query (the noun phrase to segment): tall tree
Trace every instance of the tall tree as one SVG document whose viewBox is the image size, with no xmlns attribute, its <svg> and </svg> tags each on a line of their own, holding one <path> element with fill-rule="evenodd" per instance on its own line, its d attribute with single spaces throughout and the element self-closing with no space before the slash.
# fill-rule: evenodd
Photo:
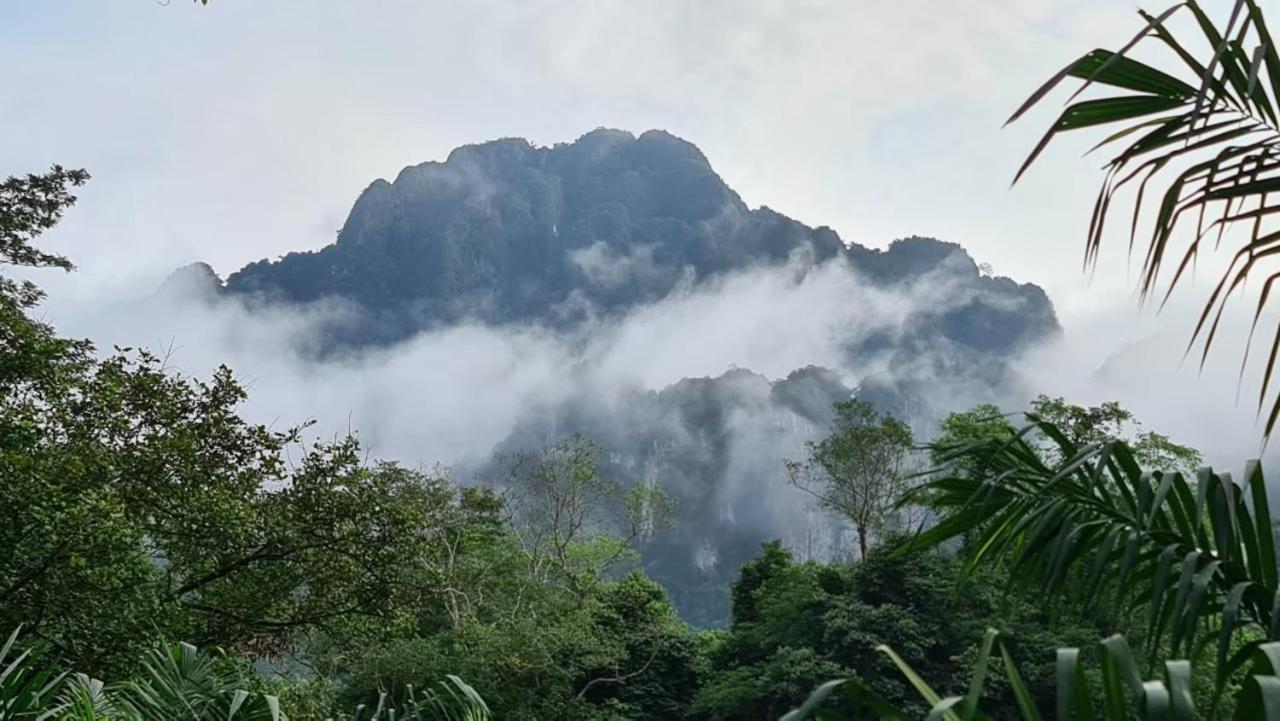
<svg viewBox="0 0 1280 721">
<path fill-rule="evenodd" d="M 641 485 L 625 488 L 605 474 L 601 466 L 602 447 L 584 436 L 574 435 L 546 448 L 520 452 L 499 458 L 511 528 L 527 556 L 535 577 L 543 581 L 558 579 L 581 595 L 607 571 L 631 555 L 636 545 L 657 529 L 669 523 L 675 503 L 662 489 Z"/>
<path fill-rule="evenodd" d="M 1069 403 L 1062 398 L 1040 395 L 1032 403 L 1032 415 L 1059 428 L 1075 446 L 1081 447 L 1113 440 L 1124 440 L 1130 447 L 1138 463 L 1151 470 L 1178 471 L 1189 474 L 1196 471 L 1202 460 L 1200 452 L 1190 447 L 1173 442 L 1169 437 L 1155 432 L 1142 430 L 1142 425 L 1131 412 L 1113 401 L 1105 402 L 1098 406 L 1083 406 Z M 1045 448 L 1051 453 L 1058 451 L 1051 441 Z"/>
<path fill-rule="evenodd" d="M 835 418 L 831 435 L 820 441 L 807 443 L 808 458 L 804 461 L 786 461 L 788 482 L 816 497 L 820 506 L 843 515 L 851 521 L 858 538 L 860 557 L 866 558 L 872 536 L 882 530 L 899 499 L 907 488 L 908 469 L 913 443 L 911 431 L 905 424 L 888 414 L 880 415 L 870 403 L 852 399 L 835 404 Z"/>
</svg>

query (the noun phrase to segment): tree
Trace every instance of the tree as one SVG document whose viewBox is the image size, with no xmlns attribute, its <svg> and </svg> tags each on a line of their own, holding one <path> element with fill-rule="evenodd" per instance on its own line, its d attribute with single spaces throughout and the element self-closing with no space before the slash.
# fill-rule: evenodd
<svg viewBox="0 0 1280 721">
<path fill-rule="evenodd" d="M 604 588 L 591 620 L 601 635 L 621 641 L 619 653 L 604 666 L 587 670 L 576 683 L 578 698 L 585 699 L 598 706 L 614 706 L 625 718 L 655 720 L 685 718 L 699 686 L 699 668 L 700 652 L 695 635 L 677 615 L 665 591 L 660 585 L 638 572 L 633 572 L 623 579 Z"/>
<path fill-rule="evenodd" d="M 1079 447 L 1120 439 L 1128 444 L 1137 462 L 1144 468 L 1195 473 L 1202 460 L 1201 454 L 1195 449 L 1175 443 L 1166 436 L 1150 431 L 1141 431 L 1141 425 L 1130 412 L 1115 402 L 1105 402 L 1101 405 L 1088 407 L 1067 403 L 1063 398 L 1040 395 L 1032 403 L 1032 415 L 1053 425 L 1063 432 L 1073 445 Z M 1054 452 L 1058 449 L 1051 443 L 1046 446 L 1048 452 Z"/>
<path fill-rule="evenodd" d="M 627 489 L 605 476 L 600 466 L 602 447 L 578 434 L 546 448 L 516 453 L 498 459 L 505 470 L 504 483 L 510 526 L 528 558 L 535 578 L 545 581 L 555 577 L 581 595 L 615 565 L 629 557 L 635 545 L 669 522 L 675 502 L 659 488 L 637 485 Z"/>
<path fill-rule="evenodd" d="M 854 675 L 881 696 L 907 707 L 906 718 L 924 718 L 930 708 L 915 701 L 911 685 L 900 676 L 889 658 L 875 650 L 879 644 L 890 644 L 932 685 L 948 688 L 962 684 L 979 660 L 972 650 L 973 642 L 989 625 L 999 626 L 1013 651 L 1027 650 L 1022 670 L 1026 685 L 1038 694 L 1051 694 L 1055 669 L 1051 657 L 1035 653 L 1040 649 L 1094 642 L 1101 632 L 1094 624 L 1073 614 L 1061 614 L 1052 624 L 1038 592 L 1009 587 L 1002 570 L 980 567 L 969 577 L 963 573 L 964 559 L 953 554 L 928 550 L 896 553 L 906 536 L 889 536 L 885 544 L 870 549 L 868 557 L 852 564 L 799 563 L 778 543 L 765 544 L 759 557 L 744 565 L 734 589 L 734 616 L 728 631 L 717 635 L 695 708 L 713 719 L 772 720 L 797 704 L 812 687 L 836 675 Z M 992 718 L 1007 718 L 1017 703 L 1007 685 L 993 683 L 984 698 Z"/>
<path fill-rule="evenodd" d="M 1192 333 L 1191 347 L 1200 342 L 1202 365 L 1212 345 L 1230 299 L 1252 274 L 1264 274 L 1262 289 L 1252 317 L 1255 330 L 1271 298 L 1270 289 L 1280 274 L 1262 270 L 1280 254 L 1280 234 L 1274 226 L 1274 193 L 1280 186 L 1280 164 L 1274 154 L 1280 133 L 1280 54 L 1256 0 L 1235 0 L 1225 25 L 1215 25 L 1196 0 L 1185 0 L 1156 16 L 1140 11 L 1145 26 L 1119 52 L 1097 49 L 1072 62 L 1035 92 L 1009 119 L 1014 122 L 1069 76 L 1085 80 L 1071 101 L 1087 88 L 1104 86 L 1124 92 L 1073 103 L 1061 113 L 1018 172 L 1015 183 L 1059 132 L 1120 124 L 1099 146 L 1125 141 L 1107 164 L 1104 181 L 1092 213 L 1086 243 L 1086 263 L 1096 262 L 1107 222 L 1121 208 L 1125 207 L 1131 247 L 1141 225 L 1149 229 L 1139 285 L 1143 297 L 1159 296 L 1164 303 L 1201 254 L 1227 251 L 1228 265 L 1207 300 Z M 1175 58 L 1168 73 L 1127 56 L 1134 47 L 1145 40 L 1156 41 Z M 1276 326 L 1258 395 L 1259 413 L 1265 408 L 1280 343 L 1280 326 Z M 1178 12 L 1189 16 L 1206 49 L 1188 49 L 1191 40 L 1171 31 L 1167 24 Z M 1270 436 L 1280 416 L 1280 395 L 1274 393 L 1263 434 Z M 1126 187 L 1138 189 L 1131 203 L 1113 202 Z M 1165 289 L 1161 289 L 1167 259 L 1177 263 Z M 1143 199 L 1158 196 L 1154 213 L 1143 214 Z"/>
<path fill-rule="evenodd" d="M 1142 430 L 1142 425 L 1130 412 L 1113 401 L 1089 407 L 1069 403 L 1063 398 L 1040 395 L 1032 402 L 1030 415 L 1053 424 L 1076 446 L 1080 447 L 1112 440 L 1123 440 L 1128 443 L 1140 465 L 1147 468 L 1180 471 L 1188 474 L 1196 472 L 1203 458 L 1196 449 L 1175 443 L 1163 434 Z M 969 410 L 949 414 L 940 424 L 941 433 L 931 446 L 931 460 L 935 467 L 941 466 L 940 454 L 950 455 L 951 472 L 964 471 L 970 474 L 980 474 L 982 470 L 972 465 L 981 460 L 980 456 L 953 453 L 955 449 L 967 444 L 1009 440 L 1016 434 L 1017 429 L 1006 414 L 993 404 L 981 404 Z M 1040 438 L 1035 445 L 1047 459 L 1053 458 L 1059 449 L 1052 439 Z"/>
<path fill-rule="evenodd" d="M 488 593 L 473 598 L 469 616 L 459 627 L 426 623 L 415 632 L 401 637 L 382 635 L 356 645 L 345 659 L 346 701 L 374 703 L 383 689 L 399 689 L 422 679 L 454 674 L 467 678 L 484 696 L 497 717 L 517 721 L 600 721 L 622 719 L 654 721 L 681 717 L 698 686 L 700 650 L 693 632 L 678 618 L 662 588 L 637 572 L 616 581 L 602 580 L 575 591 L 553 576 L 545 580 L 534 578 L 518 543 L 506 529 L 497 544 L 470 547 L 468 565 L 499 567 Z"/>
<path fill-rule="evenodd" d="M 750 623 L 758 620 L 757 597 L 763 587 L 790 567 L 794 561 L 792 553 L 776 539 L 762 544 L 762 553 L 741 567 L 738 578 L 731 586 L 731 622 L 736 625 Z"/>
<path fill-rule="evenodd" d="M 416 625 L 394 634 L 372 634 L 337 648 L 331 666 L 350 672 L 349 701 L 375 702 L 380 688 L 399 688 L 418 679 L 457 673 L 479 689 L 498 717 L 519 721 L 649 719 L 679 718 L 696 690 L 699 652 L 692 631 L 678 619 L 663 589 L 637 571 L 617 579 L 617 569 L 631 557 L 633 547 L 668 515 L 670 502 L 651 488 L 625 489 L 602 474 L 601 447 L 577 435 L 546 448 L 499 456 L 501 495 L 488 489 L 466 489 L 460 497 L 462 520 L 443 525 L 433 562 L 424 564 L 405 595 L 416 598 Z"/>
<path fill-rule="evenodd" d="M 853 399 L 835 404 L 836 415 L 831 435 L 819 442 L 805 444 L 809 457 L 805 462 L 786 461 L 788 482 L 816 497 L 820 506 L 843 515 L 852 522 L 858 538 L 860 557 L 866 557 L 872 534 L 882 531 L 890 513 L 907 487 L 908 467 L 913 443 L 911 431 L 904 423 L 889 415 L 879 415 L 870 403 Z"/>
<path fill-rule="evenodd" d="M 0 479 L 0 628 L 24 627 L 80 670 L 94 674 L 135 662 L 155 632 L 200 643 L 267 652 L 281 648 L 302 631 L 333 630 L 350 621 L 391 624 L 402 610 L 408 580 L 436 556 L 433 545 L 455 492 L 447 484 L 388 465 L 366 465 L 354 438 L 303 444 L 301 427 L 277 431 L 245 421 L 236 411 L 247 395 L 226 367 L 204 381 L 172 373 L 151 353 L 123 349 L 99 360 L 89 342 L 65 339 L 27 314 L 42 296 L 35 284 L 0 277 Z M 36 250 L 31 242 L 57 222 L 88 174 L 54 167 L 49 173 L 9 179 L 0 185 L 0 264 L 71 269 L 69 260 Z M 285 451 L 299 452 L 296 463 L 286 463 Z"/>
<path fill-rule="evenodd" d="M 995 439 L 1002 440 L 1011 438 L 1017 430 L 1000 408 L 992 404 L 980 404 L 968 410 L 950 413 L 939 424 L 940 434 L 930 446 L 930 462 L 935 469 L 949 464 L 949 472 L 976 475 L 982 473 L 982 469 L 974 464 L 977 459 L 955 455 L 945 460 L 937 449 L 942 448 L 954 448 Z"/>
</svg>

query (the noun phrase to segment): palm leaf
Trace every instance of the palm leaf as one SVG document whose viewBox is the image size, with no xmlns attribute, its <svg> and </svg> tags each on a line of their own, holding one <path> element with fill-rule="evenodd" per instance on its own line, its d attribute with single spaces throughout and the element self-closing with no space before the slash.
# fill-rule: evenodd
<svg viewBox="0 0 1280 721">
<path fill-rule="evenodd" d="M 989 476 L 981 478 L 944 476 L 926 479 L 903 503 L 925 504 L 938 514 L 940 524 L 909 541 L 907 548 L 936 546 L 961 535 L 968 536 L 969 570 L 983 564 L 1005 564 L 1017 581 L 1036 588 L 1043 597 L 1099 609 L 1108 616 L 1135 611 L 1146 614 L 1147 641 L 1152 649 L 1165 642 L 1173 653 L 1191 655 L 1201 639 L 1215 649 L 1220 674 L 1215 683 L 1219 691 L 1242 662 L 1231 664 L 1232 641 L 1247 631 L 1253 637 L 1271 637 L 1277 630 L 1276 608 L 1280 602 L 1271 520 L 1261 466 L 1250 464 L 1240 486 L 1231 476 L 1204 469 L 1193 483 L 1176 472 L 1140 470 L 1128 445 L 1117 440 L 1080 449 L 1069 443 L 1060 429 L 1031 415 L 1031 433 L 965 446 L 963 452 Z M 1052 466 L 1026 460 L 1038 453 L 1037 438 L 1054 439 L 1061 461 Z M 1217 629 L 1212 638 L 1200 638 L 1205 627 Z"/>
<path fill-rule="evenodd" d="M 20 628 L 14 630 L 0 647 L 0 721 L 7 721 L 11 719 L 33 718 L 45 710 L 61 692 L 64 684 L 64 675 L 57 673 L 53 666 L 44 661 L 40 647 L 19 649 Z"/>
<path fill-rule="evenodd" d="M 1118 51 L 1095 50 L 1074 61 L 1038 89 L 1009 119 L 1018 120 L 1068 78 L 1083 79 L 1082 85 L 1015 174 L 1015 184 L 1060 132 L 1109 125 L 1113 130 L 1097 147 L 1120 144 L 1106 165 L 1102 187 L 1093 208 L 1086 238 L 1086 263 L 1096 262 L 1108 222 L 1124 205 L 1114 201 L 1118 192 L 1136 184 L 1138 189 L 1126 212 L 1131 250 L 1140 236 L 1147 237 L 1139 285 L 1144 299 L 1161 292 L 1166 301 L 1198 258 L 1207 252 L 1227 253 L 1228 266 L 1207 299 L 1191 334 L 1188 352 L 1199 346 L 1202 365 L 1217 335 L 1229 301 L 1241 292 L 1248 277 L 1261 275 L 1266 279 L 1254 311 L 1255 328 L 1271 300 L 1270 289 L 1280 272 L 1263 270 L 1280 260 L 1280 204 L 1271 201 L 1280 190 L 1280 56 L 1256 0 L 1234 0 L 1224 26 L 1218 27 L 1196 0 L 1185 0 L 1157 15 L 1142 13 L 1143 29 Z M 1257 403 L 1258 415 L 1265 415 L 1264 436 L 1269 438 L 1280 418 L 1280 391 L 1271 383 L 1280 351 L 1279 325 L 1271 338 L 1271 351 L 1261 373 Z M 1140 43 L 1156 43 L 1172 53 L 1167 70 L 1133 60 L 1127 53 Z M 1178 38 L 1165 24 L 1178 13 L 1190 16 L 1203 52 L 1195 52 L 1192 38 Z M 1143 202 L 1153 190 L 1160 200 L 1141 234 Z M 1074 102 L 1087 87 L 1123 92 Z M 1248 351 L 1255 341 L 1252 334 L 1244 349 L 1241 374 L 1247 370 Z"/>
</svg>

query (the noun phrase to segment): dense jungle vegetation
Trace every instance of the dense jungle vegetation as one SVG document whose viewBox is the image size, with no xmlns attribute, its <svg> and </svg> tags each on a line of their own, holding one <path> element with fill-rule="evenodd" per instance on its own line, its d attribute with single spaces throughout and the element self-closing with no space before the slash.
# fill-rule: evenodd
<svg viewBox="0 0 1280 721">
<path fill-rule="evenodd" d="M 247 422 L 239 410 L 248 393 L 227 367 L 206 378 L 184 377 L 147 350 L 121 348 L 105 354 L 41 321 L 34 268 L 72 270 L 71 260 L 40 250 L 39 236 L 56 225 L 89 175 L 57 167 L 0 184 L 0 548 L 0 719 L 464 719 L 625 721 L 874 718 L 1107 719 L 1280 718 L 1280 573 L 1267 483 L 1256 461 L 1238 479 L 1201 467 L 1198 452 L 1147 429 L 1115 403 L 1089 407 L 1042 395 L 1021 418 L 986 405 L 945 417 L 932 443 L 919 445 L 907 425 L 858 397 L 837 402 L 828 436 L 808 444 L 802 458 L 777 459 L 786 481 L 849 524 L 859 552 L 842 561 L 807 561 L 777 542 L 766 542 L 733 581 L 728 626 L 703 630 L 680 620 L 664 588 L 641 571 L 639 548 L 671 531 L 678 504 L 658 486 L 618 483 L 607 473 L 607 449 L 582 434 L 493 459 L 502 473 L 489 484 L 460 484 L 443 468 L 422 469 L 368 459 L 354 436 L 315 442 L 304 426 L 278 429 Z M 1089 238 L 1095 252 L 1115 185 L 1155 176 L 1189 149 L 1218 152 L 1170 181 L 1153 232 L 1142 287 L 1151 292 L 1179 219 L 1209 207 L 1254 228 L 1199 321 L 1195 334 L 1209 344 L 1227 296 L 1280 241 L 1261 222 L 1274 212 L 1280 57 L 1254 0 L 1239 0 L 1223 29 L 1190 0 L 1158 16 L 1144 14 L 1142 33 L 1172 51 L 1187 81 L 1117 53 L 1098 50 L 1073 63 L 1028 101 L 1030 107 L 1067 76 L 1137 94 L 1081 101 L 1067 108 L 1027 163 L 1060 131 L 1130 121 L 1108 141 L 1132 141 L 1111 163 Z M 1179 11 L 1190 17 L 1212 51 L 1200 62 L 1163 23 Z M 1280 404 L 1268 395 L 1269 362 L 1258 401 L 1273 428 Z M 1198 231 L 1181 265 L 1200 253 Z"/>
<path fill-rule="evenodd" d="M 1081 407 L 1042 397 L 1033 410 L 1046 431 L 1029 442 L 992 406 L 947 417 L 927 459 L 902 423 L 855 399 L 838 404 L 830 435 L 787 464 L 789 478 L 829 510 L 849 516 L 865 555 L 843 563 L 802 562 L 777 542 L 766 543 L 733 584 L 729 627 L 700 631 L 679 620 L 663 588 L 635 569 L 635 544 L 667 530 L 673 502 L 655 487 L 622 488 L 601 473 L 601 447 L 581 436 L 495 460 L 507 473 L 495 487 L 460 486 L 442 468 L 426 471 L 365 459 L 354 437 L 304 443 L 302 428 L 274 430 L 244 421 L 236 410 L 247 394 L 225 367 L 207 380 L 180 376 L 146 351 L 120 349 L 101 357 L 85 342 L 60 337 L 34 314 L 42 293 L 30 280 L 2 280 L 4 358 L 0 368 L 1 622 L 11 633 L 0 669 L 0 716 L 69 718 L 364 717 L 398 708 L 399 718 L 469 713 L 506 719 L 777 719 L 829 678 L 853 676 L 877 697 L 922 715 L 930 709 L 878 645 L 889 644 L 932 686 L 959 689 L 986 661 L 977 644 L 989 626 L 1001 629 L 1001 644 L 1021 659 L 1020 685 L 992 683 L 981 696 L 994 718 L 1016 712 L 1022 687 L 1041 705 L 1053 697 L 1057 667 L 1046 649 L 1088 646 L 1107 633 L 1122 631 L 1157 640 L 1133 611 L 1102 613 L 1086 602 L 1047 603 L 1043 587 L 1009 584 L 1012 576 L 1031 567 L 1020 559 L 975 565 L 965 559 L 992 546 L 965 528 L 964 482 L 980 484 L 1002 464 L 1025 463 L 1031 471 L 1079 463 L 1072 448 L 1114 448 L 1165 468 L 1187 470 L 1199 463 L 1196 452 L 1142 428 L 1119 406 Z M 68 260 L 40 251 L 32 241 L 57 222 L 88 175 L 55 167 L 45 174 L 11 178 L 0 187 L 0 250 L 7 266 L 72 268 Z M 912 475 L 927 464 L 951 469 L 953 481 L 921 485 Z M 1051 533 L 1051 522 L 998 524 L 1000 533 Z M 938 535 L 961 536 L 959 545 L 930 543 Z M 1125 539 L 1111 532 L 1107 546 L 1120 550 Z M 963 511 L 935 525 L 952 506 Z"/>
</svg>

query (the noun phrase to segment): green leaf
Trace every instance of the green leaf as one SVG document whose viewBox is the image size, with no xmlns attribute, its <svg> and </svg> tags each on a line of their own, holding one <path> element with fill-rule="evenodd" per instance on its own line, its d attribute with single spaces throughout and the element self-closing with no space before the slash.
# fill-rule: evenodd
<svg viewBox="0 0 1280 721">
<path fill-rule="evenodd" d="M 1238 701 L 1234 718 L 1238 721 L 1258 721 L 1266 719 L 1280 719 L 1280 679 L 1275 676 L 1255 676 L 1247 678 Z"/>
<path fill-rule="evenodd" d="M 925 701 L 933 707 L 938 705 L 943 700 L 915 670 L 892 649 L 886 645 L 877 646 L 877 651 L 884 653 L 907 679 Z M 949 711 L 942 717 L 950 721 L 958 721 L 958 717 L 953 713 Z"/>
<path fill-rule="evenodd" d="M 1003 663 L 1010 686 L 1022 717 L 1023 721 L 1041 721 L 1041 717 L 1034 701 L 1005 645 L 1001 642 L 1000 649 Z"/>
<path fill-rule="evenodd" d="M 1230 650 L 1231 641 L 1240 617 L 1241 606 L 1245 593 L 1253 586 L 1252 582 L 1244 581 L 1238 583 L 1229 590 L 1223 605 L 1221 626 L 1217 648 L 1215 682 L 1214 693 L 1212 701 L 1215 709 L 1225 687 L 1228 677 L 1228 654 Z"/>
<path fill-rule="evenodd" d="M 1056 653 L 1055 671 L 1056 685 L 1056 719 L 1063 721 L 1070 719 L 1077 721 L 1093 721 L 1092 695 L 1079 661 L 1079 650 L 1075 648 L 1059 648 Z"/>
<path fill-rule="evenodd" d="M 1264 574 L 1259 581 L 1266 588 L 1275 591 L 1280 585 L 1277 581 L 1277 563 L 1271 517 L 1265 482 L 1263 478 L 1261 462 L 1254 460 L 1247 463 L 1244 478 L 1250 489 L 1255 527 L 1260 553 L 1260 565 Z"/>
<path fill-rule="evenodd" d="M 1105 706 L 1108 710 L 1109 718 L 1121 721 L 1127 720 L 1127 709 L 1130 705 L 1128 697 L 1141 698 L 1143 694 L 1143 682 L 1130 648 L 1123 636 L 1116 634 L 1102 640 L 1103 651 L 1102 678 Z"/>
<path fill-rule="evenodd" d="M 971 721 L 975 716 L 985 683 L 994 641 L 998 633 L 995 629 L 989 628 L 985 633 L 977 663 L 974 669 L 967 694 L 964 698 L 960 713 L 961 721 Z"/>
<path fill-rule="evenodd" d="M 952 696 L 941 700 L 932 707 L 926 721 L 943 721 L 943 719 L 953 719 L 955 715 L 952 709 L 964 701 L 964 697 Z"/>
<path fill-rule="evenodd" d="M 1172 717 L 1174 721 L 1194 721 L 1196 714 L 1196 710 L 1192 694 L 1192 671 L 1190 663 L 1184 660 L 1171 660 L 1166 662 L 1167 677 L 1169 682 L 1169 693 L 1172 710 Z"/>
<path fill-rule="evenodd" d="M 1170 718 L 1172 713 L 1170 694 L 1164 684 L 1158 681 L 1147 681 L 1142 684 L 1142 696 L 1145 721 L 1164 721 Z"/>
<path fill-rule="evenodd" d="M 1016 174 L 1013 183 L 1017 182 L 1057 133 L 1146 116 L 1166 111 L 1186 104 L 1185 99 L 1143 95 L 1084 101 L 1068 107 L 1034 148 Z"/>
<path fill-rule="evenodd" d="M 1074 96 L 1086 89 L 1091 82 L 1095 82 L 1149 94 L 1184 99 L 1193 97 L 1197 92 L 1195 87 L 1175 77 L 1143 63 L 1104 49 L 1097 49 L 1085 55 L 1072 66 L 1069 75 L 1088 80 Z M 1164 14 L 1162 18 L 1167 18 L 1172 13 L 1172 9 Z"/>
</svg>

